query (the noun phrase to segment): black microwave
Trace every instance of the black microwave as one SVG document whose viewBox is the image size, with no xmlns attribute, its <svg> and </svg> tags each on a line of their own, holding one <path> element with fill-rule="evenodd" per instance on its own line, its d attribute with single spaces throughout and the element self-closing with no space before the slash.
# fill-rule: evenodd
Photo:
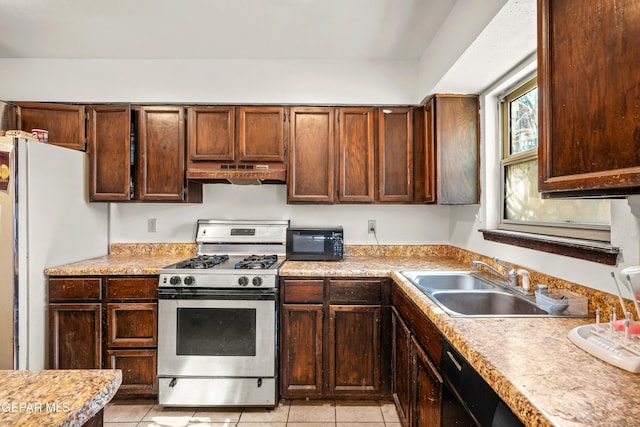
<svg viewBox="0 0 640 427">
<path fill-rule="evenodd" d="M 312 261 L 339 261 L 343 259 L 344 251 L 344 235 L 342 227 L 289 227 L 287 230 L 286 243 L 286 258 L 289 260 Z"/>
</svg>

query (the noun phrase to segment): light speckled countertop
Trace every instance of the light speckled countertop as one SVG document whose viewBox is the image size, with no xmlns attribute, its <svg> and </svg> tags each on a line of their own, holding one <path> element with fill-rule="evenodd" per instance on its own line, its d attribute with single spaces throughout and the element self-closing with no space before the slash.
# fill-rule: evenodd
<svg viewBox="0 0 640 427">
<path fill-rule="evenodd" d="M 279 271 L 281 276 L 294 277 L 326 276 L 333 277 L 391 277 L 494 389 L 519 418 L 529 426 L 623 426 L 640 425 L 640 374 L 633 374 L 605 363 L 574 346 L 567 338 L 567 334 L 573 327 L 594 322 L 592 318 L 455 318 L 448 315 L 399 273 L 403 270 L 420 269 L 446 269 L 469 270 L 469 258 L 477 255 L 446 246 L 407 251 L 398 246 L 369 257 L 365 252 L 351 251 L 359 256 L 348 256 L 342 262 L 312 262 L 286 261 Z M 188 257 L 184 253 L 167 255 L 110 255 L 46 270 L 48 275 L 135 274 L 158 274 L 159 268 Z M 595 293 L 594 300 L 601 301 L 614 296 Z"/>
<path fill-rule="evenodd" d="M 158 275 L 161 268 L 188 258 L 188 256 L 183 255 L 146 255 L 112 254 L 49 268 L 44 271 L 47 276 L 88 276 L 111 275 Z"/>
<path fill-rule="evenodd" d="M 20 370 L 0 371 L 0 425 L 15 426 L 80 426 L 99 412 L 112 399 L 121 383 L 122 375 L 120 370 L 48 370 L 40 371 Z"/>
</svg>

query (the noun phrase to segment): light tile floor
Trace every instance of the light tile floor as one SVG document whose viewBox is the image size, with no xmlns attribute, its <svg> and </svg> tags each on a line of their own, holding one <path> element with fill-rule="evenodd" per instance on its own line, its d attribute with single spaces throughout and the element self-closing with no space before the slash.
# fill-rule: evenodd
<svg viewBox="0 0 640 427">
<path fill-rule="evenodd" d="M 121 400 L 110 403 L 104 410 L 104 427 L 229 427 L 233 426 L 246 427 L 362 427 L 401 427 L 395 407 L 392 402 L 364 401 L 281 401 L 278 407 L 272 410 L 254 408 L 250 409 L 182 408 L 161 407 L 148 400 Z"/>
</svg>

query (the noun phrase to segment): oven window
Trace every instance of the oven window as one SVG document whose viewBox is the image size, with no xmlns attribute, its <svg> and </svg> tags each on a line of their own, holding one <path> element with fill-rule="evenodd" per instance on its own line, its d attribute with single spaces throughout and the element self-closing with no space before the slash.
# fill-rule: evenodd
<svg viewBox="0 0 640 427">
<path fill-rule="evenodd" d="M 177 308 L 177 355 L 226 356 L 256 356 L 256 309 L 228 308 Z"/>
<path fill-rule="evenodd" d="M 293 252 L 300 253 L 324 253 L 325 237 L 316 235 L 294 235 L 292 240 L 293 246 Z"/>
</svg>

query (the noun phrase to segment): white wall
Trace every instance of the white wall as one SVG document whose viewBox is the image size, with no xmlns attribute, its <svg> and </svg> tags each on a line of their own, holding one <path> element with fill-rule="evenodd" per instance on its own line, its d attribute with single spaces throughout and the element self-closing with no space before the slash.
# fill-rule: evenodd
<svg viewBox="0 0 640 427">
<path fill-rule="evenodd" d="M 344 104 L 414 104 L 417 84 L 417 65 L 415 61 L 241 60 L 99 60 L 59 59 L 0 59 L 0 99 L 26 101 L 91 102 L 243 103 Z"/>
<path fill-rule="evenodd" d="M 435 93 L 434 89 L 448 72 L 456 66 L 464 54 L 491 22 L 508 0 L 458 0 L 446 19 L 421 57 L 419 64 L 418 76 L 418 102 L 428 95 Z M 478 69 L 470 69 L 466 67 L 465 74 L 471 83 L 474 79 L 474 75 Z M 440 86 L 438 92 L 450 92 L 449 88 L 445 86 Z M 456 88 L 461 82 L 459 78 L 454 84 Z M 459 93 L 455 89 L 452 93 Z"/>
<path fill-rule="evenodd" d="M 204 204 L 198 204 L 129 204 L 125 203 L 111 204 L 111 243 L 156 242 L 194 242 L 196 219 L 290 219 L 294 225 L 341 225 L 345 228 L 345 244 L 376 244 L 375 236 L 367 233 L 367 220 L 372 219 L 377 221 L 377 236 L 379 244 L 406 244 L 447 243 L 449 238 L 449 206 L 405 205 L 286 205 L 286 185 L 243 186 L 224 184 L 205 184 L 204 189 Z M 147 231 L 147 221 L 150 217 L 157 219 L 157 231 L 153 233 Z"/>
</svg>

